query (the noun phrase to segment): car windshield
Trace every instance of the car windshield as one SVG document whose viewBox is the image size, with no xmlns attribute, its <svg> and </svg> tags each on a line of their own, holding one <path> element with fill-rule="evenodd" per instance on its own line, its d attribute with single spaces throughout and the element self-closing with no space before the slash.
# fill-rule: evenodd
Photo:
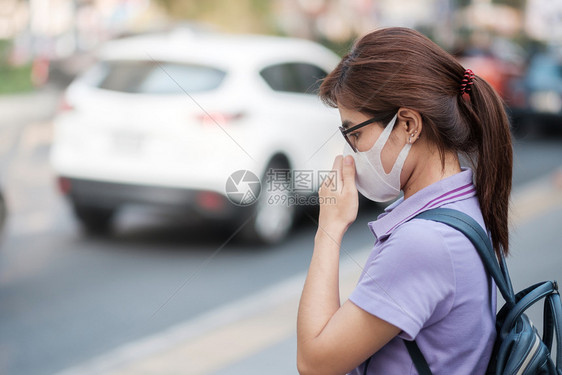
<svg viewBox="0 0 562 375">
<path fill-rule="evenodd" d="M 102 61 L 83 78 L 85 82 L 101 89 L 129 93 L 154 94 L 180 94 L 184 92 L 191 93 L 208 91 L 218 88 L 227 74 L 223 71 L 212 67 L 169 62 L 141 61 Z"/>
</svg>

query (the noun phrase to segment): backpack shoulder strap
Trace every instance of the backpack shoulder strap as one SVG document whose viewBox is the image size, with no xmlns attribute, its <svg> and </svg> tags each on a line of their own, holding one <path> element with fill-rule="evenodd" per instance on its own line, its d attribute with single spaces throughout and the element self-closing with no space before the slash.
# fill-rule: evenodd
<svg viewBox="0 0 562 375">
<path fill-rule="evenodd" d="M 515 299 L 503 257 L 502 258 L 502 267 L 498 263 L 491 242 L 483 228 L 470 216 L 457 210 L 442 208 L 428 210 L 423 212 L 414 217 L 443 223 L 461 232 L 472 242 L 481 258 L 488 272 L 494 279 L 498 288 L 506 301 L 514 303 Z M 409 341 L 403 340 L 410 356 L 417 370 L 420 375 L 431 375 L 432 373 L 426 360 L 415 341 Z"/>
<path fill-rule="evenodd" d="M 416 342 L 414 341 L 403 340 L 410 356 L 419 375 L 432 375 L 431 369 L 428 364 L 420 350 Z"/>
<path fill-rule="evenodd" d="M 417 218 L 441 222 L 458 230 L 462 233 L 472 242 L 479 254 L 488 272 L 493 278 L 504 299 L 508 302 L 515 303 L 514 294 L 509 277 L 505 277 L 495 255 L 491 242 L 483 228 L 470 216 L 457 210 L 444 208 L 437 208 L 422 212 L 413 218 Z"/>
</svg>

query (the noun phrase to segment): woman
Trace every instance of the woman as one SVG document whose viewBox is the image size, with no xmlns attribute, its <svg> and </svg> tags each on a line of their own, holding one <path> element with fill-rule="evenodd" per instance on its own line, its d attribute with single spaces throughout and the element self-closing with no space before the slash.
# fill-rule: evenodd
<svg viewBox="0 0 562 375">
<path fill-rule="evenodd" d="M 485 270 L 474 247 L 463 234 L 441 223 L 413 218 L 418 212 L 437 207 L 447 207 L 467 213 L 489 232 L 496 252 L 508 253 L 508 202 L 511 188 L 512 150 L 508 121 L 501 100 L 489 84 L 460 65 L 454 58 L 421 34 L 406 28 L 389 28 L 375 31 L 361 38 L 322 83 L 319 94 L 326 103 L 339 109 L 343 125 L 341 129 L 347 141 L 345 155 L 336 157 L 333 168 L 339 178 L 324 182 L 319 189 L 320 200 L 336 204 L 321 204 L 314 250 L 298 313 L 298 365 L 300 374 L 417 374 L 403 340 L 415 340 L 434 374 L 483 374 L 489 360 L 495 335 L 496 292 L 494 283 Z M 391 204 L 369 227 L 375 237 L 375 243 L 359 281 L 347 302 L 340 306 L 338 268 L 340 243 L 347 228 L 356 218 L 358 203 L 357 189 L 370 200 L 383 201 L 394 199 L 403 191 L 404 197 Z M 472 162 L 473 170 L 460 167 L 459 154 Z"/>
</svg>

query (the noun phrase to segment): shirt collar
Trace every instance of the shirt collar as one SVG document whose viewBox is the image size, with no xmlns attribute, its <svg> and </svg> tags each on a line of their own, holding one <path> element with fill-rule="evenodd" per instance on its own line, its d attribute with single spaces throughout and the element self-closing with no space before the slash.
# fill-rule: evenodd
<svg viewBox="0 0 562 375">
<path fill-rule="evenodd" d="M 382 214 L 379 215 L 376 221 L 372 221 L 367 224 L 378 240 L 382 240 L 389 236 L 396 227 L 412 218 L 421 212 L 450 203 L 466 199 L 476 195 L 476 190 L 472 178 L 472 169 L 463 169 L 461 172 L 446 178 L 424 188 L 414 194 L 406 200 L 402 197 L 387 207 Z"/>
</svg>

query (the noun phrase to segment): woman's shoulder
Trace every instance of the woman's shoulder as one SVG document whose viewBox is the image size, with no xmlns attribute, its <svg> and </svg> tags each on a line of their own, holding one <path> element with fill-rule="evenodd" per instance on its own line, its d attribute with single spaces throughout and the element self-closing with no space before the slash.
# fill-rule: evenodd
<svg viewBox="0 0 562 375">
<path fill-rule="evenodd" d="M 414 262 L 419 262 L 435 264 L 445 267 L 453 266 L 456 270 L 460 264 L 479 264 L 477 251 L 465 251 L 474 247 L 469 239 L 460 231 L 444 223 L 418 218 L 413 218 L 397 227 L 384 244 L 382 250 L 390 249 L 398 256 L 410 259 Z M 447 206 L 465 213 L 474 218 L 478 223 L 484 227 L 482 215 L 478 207 L 472 202 L 465 201 L 461 204 L 457 203 Z"/>
<path fill-rule="evenodd" d="M 407 266 L 407 263 L 433 265 L 436 267 L 445 267 L 449 268 L 451 264 L 451 256 L 450 247 L 444 237 L 447 228 L 445 224 L 422 219 L 413 219 L 398 226 L 389 237 L 381 245 L 381 254 L 386 252 L 386 255 L 399 261 L 403 266 Z"/>
<path fill-rule="evenodd" d="M 408 242 L 422 240 L 434 246 L 445 243 L 444 239 L 455 237 L 465 237 L 462 233 L 446 224 L 436 221 L 419 218 L 414 216 L 396 227 L 390 237 L 396 240 Z M 456 210 L 468 215 L 481 225 L 485 229 L 484 222 L 477 196 L 470 196 L 463 199 L 450 202 L 445 202 L 437 207 Z"/>
<path fill-rule="evenodd" d="M 397 244 L 412 245 L 419 247 L 441 248 L 445 246 L 445 242 L 442 234 L 447 227 L 445 224 L 429 220 L 414 218 L 403 223 L 396 228 L 387 240 L 388 244 L 397 245 Z"/>
</svg>

